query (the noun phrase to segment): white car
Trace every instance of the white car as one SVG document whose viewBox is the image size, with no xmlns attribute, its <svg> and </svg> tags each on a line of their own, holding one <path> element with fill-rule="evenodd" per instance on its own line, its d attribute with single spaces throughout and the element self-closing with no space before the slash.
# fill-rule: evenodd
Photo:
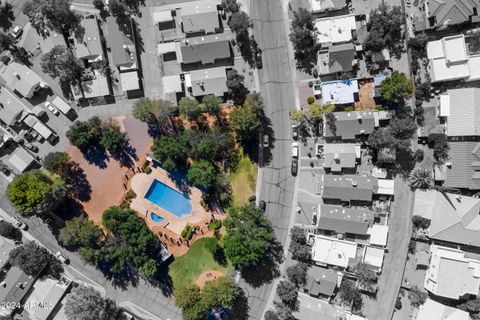
<svg viewBox="0 0 480 320">
<path fill-rule="evenodd" d="M 55 255 L 55 257 L 63 263 L 65 264 L 69 264 L 69 262 L 70 262 L 68 258 L 64 257 L 61 253 L 62 252 L 57 252 Z"/>
<path fill-rule="evenodd" d="M 45 101 L 45 106 L 50 112 L 56 116 L 60 115 L 59 114 L 59 112 L 57 108 L 51 103 L 47 101 L 46 103 Z"/>
<path fill-rule="evenodd" d="M 15 39 L 18 39 L 22 33 L 23 29 L 23 28 L 17 25 L 12 29 L 11 34 Z"/>
<path fill-rule="evenodd" d="M 269 146 L 269 136 L 268 134 L 264 134 L 263 137 L 263 146 L 264 148 L 268 148 Z"/>
<path fill-rule="evenodd" d="M 298 142 L 293 142 L 292 145 L 292 158 L 298 158 L 299 154 L 299 146 Z"/>
<path fill-rule="evenodd" d="M 12 224 L 19 228 L 23 230 L 27 230 L 28 228 L 28 226 L 23 222 L 19 219 L 15 217 L 12 217 L 11 220 L 10 220 Z"/>
</svg>

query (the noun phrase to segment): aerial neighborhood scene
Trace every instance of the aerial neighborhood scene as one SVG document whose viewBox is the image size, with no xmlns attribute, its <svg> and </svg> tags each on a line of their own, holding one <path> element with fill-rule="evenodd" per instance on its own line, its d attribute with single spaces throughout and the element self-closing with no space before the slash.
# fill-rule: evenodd
<svg viewBox="0 0 480 320">
<path fill-rule="evenodd" d="M 480 320 L 480 0 L 0 0 L 0 320 Z"/>
</svg>

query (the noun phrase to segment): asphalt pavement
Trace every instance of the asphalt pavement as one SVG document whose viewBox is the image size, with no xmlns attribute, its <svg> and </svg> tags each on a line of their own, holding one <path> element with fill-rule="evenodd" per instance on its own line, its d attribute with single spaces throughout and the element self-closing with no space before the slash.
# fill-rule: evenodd
<svg viewBox="0 0 480 320">
<path fill-rule="evenodd" d="M 295 108 L 295 97 L 292 70 L 293 62 L 290 58 L 288 46 L 288 36 L 286 16 L 283 9 L 281 0 L 267 0 L 257 1 L 250 1 L 250 15 L 254 23 L 254 34 L 259 47 L 262 51 L 263 69 L 259 71 L 261 91 L 265 106 L 265 112 L 272 122 L 272 128 L 274 132 L 273 146 L 271 150 L 272 156 L 272 161 L 261 169 L 260 180 L 260 199 L 267 202 L 266 215 L 271 221 L 278 241 L 284 244 L 287 238 L 291 212 L 291 206 L 293 198 L 294 180 L 290 172 L 291 158 L 291 128 L 289 116 L 289 112 Z M 262 319 L 265 308 L 273 287 L 271 282 L 258 287 L 253 287 L 241 279 L 239 285 L 243 288 L 248 299 L 249 307 L 249 319 Z"/>
</svg>

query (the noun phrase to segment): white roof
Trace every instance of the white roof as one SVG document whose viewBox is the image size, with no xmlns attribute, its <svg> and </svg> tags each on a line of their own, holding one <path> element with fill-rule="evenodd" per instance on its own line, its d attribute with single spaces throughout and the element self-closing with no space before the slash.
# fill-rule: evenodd
<svg viewBox="0 0 480 320">
<path fill-rule="evenodd" d="M 480 287 L 480 261 L 467 258 L 464 252 L 456 249 L 432 245 L 430 248 L 431 256 L 430 265 L 425 277 L 424 285 L 426 289 L 435 295 L 452 299 L 458 299 L 467 294 L 477 295 Z"/>
<path fill-rule="evenodd" d="M 182 91 L 181 80 L 179 75 L 172 75 L 168 76 L 165 76 L 162 78 L 163 90 L 165 93 L 176 92 L 180 92 Z"/>
<path fill-rule="evenodd" d="M 315 26 L 318 30 L 317 40 L 321 44 L 331 44 L 344 42 L 348 42 L 352 40 L 352 30 L 356 30 L 356 24 L 354 15 L 343 15 L 345 16 L 332 17 L 317 19 L 315 22 Z"/>
<path fill-rule="evenodd" d="M 39 121 L 37 121 L 33 126 L 32 128 L 37 132 L 44 138 L 47 139 L 52 135 L 52 131 L 41 122 Z"/>
<path fill-rule="evenodd" d="M 440 108 L 440 116 L 449 116 L 450 114 L 450 95 L 446 94 L 442 94 L 444 95 L 440 95 L 440 102 L 439 100 Z"/>
<path fill-rule="evenodd" d="M 157 23 L 171 21 L 173 20 L 170 9 L 166 11 L 156 11 L 152 13 L 152 19 L 154 23 Z"/>
<path fill-rule="evenodd" d="M 348 104 L 354 102 L 354 94 L 358 92 L 358 83 L 356 79 L 352 80 L 343 80 L 324 82 L 321 84 L 322 96 L 322 103 L 325 104 L 329 103 L 340 104 Z"/>
<path fill-rule="evenodd" d="M 394 195 L 394 180 L 386 179 L 379 179 L 378 182 L 378 187 L 377 194 L 388 195 Z"/>
<path fill-rule="evenodd" d="M 21 173 L 25 171 L 35 160 L 33 156 L 30 155 L 27 151 L 20 147 L 18 147 L 12 154 L 8 160 L 9 163 L 13 166 Z"/>
<path fill-rule="evenodd" d="M 162 54 L 172 52 L 176 52 L 176 46 L 177 42 L 167 42 L 163 43 L 159 43 L 157 46 L 157 55 L 161 55 Z"/>
<path fill-rule="evenodd" d="M 53 104 L 61 111 L 65 114 L 69 112 L 72 109 L 70 105 L 61 98 L 57 96 L 52 101 Z"/>
<path fill-rule="evenodd" d="M 382 268 L 383 264 L 384 254 L 384 249 L 381 249 L 373 247 L 366 247 L 364 259 L 364 262 L 378 268 Z"/>
<path fill-rule="evenodd" d="M 123 91 L 127 92 L 125 91 L 137 90 L 140 88 L 139 81 L 138 73 L 135 69 L 134 71 L 121 73 L 120 74 L 121 83 Z"/>
<path fill-rule="evenodd" d="M 345 268 L 347 267 L 350 259 L 354 259 L 356 256 L 357 244 L 353 242 L 327 237 L 319 235 L 314 235 L 314 243 L 312 249 L 312 259 L 317 262 L 323 264 L 339 266 Z"/>
<path fill-rule="evenodd" d="M 469 320 L 470 318 L 468 312 L 448 306 L 442 304 L 428 298 L 424 304 L 420 306 L 416 319 L 419 320 Z"/>
<path fill-rule="evenodd" d="M 370 236 L 370 244 L 372 245 L 376 245 L 385 247 L 387 244 L 388 230 L 389 230 L 388 226 L 374 224 L 373 226 L 369 228 L 367 232 Z"/>
</svg>

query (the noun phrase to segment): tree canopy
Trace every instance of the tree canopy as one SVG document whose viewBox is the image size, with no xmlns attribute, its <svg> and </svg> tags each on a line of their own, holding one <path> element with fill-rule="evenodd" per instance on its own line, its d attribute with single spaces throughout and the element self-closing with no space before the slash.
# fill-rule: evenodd
<svg viewBox="0 0 480 320">
<path fill-rule="evenodd" d="M 304 231 L 300 228 L 295 226 L 290 231 L 290 236 L 291 240 L 289 250 L 292 254 L 292 259 L 303 261 L 308 261 L 311 257 L 311 247 L 307 243 L 307 239 Z"/>
<path fill-rule="evenodd" d="M 7 238 L 17 241 L 21 241 L 22 239 L 22 233 L 19 228 L 18 228 L 14 226 L 10 223 L 6 221 L 0 221 L 0 235 Z"/>
<path fill-rule="evenodd" d="M 44 213 L 54 208 L 63 202 L 69 194 L 69 189 L 64 180 L 60 178 L 52 178 L 39 171 L 31 171 L 19 175 L 15 177 L 8 187 L 7 192 L 8 198 L 15 208 L 25 214 L 29 214 Z"/>
<path fill-rule="evenodd" d="M 251 20 L 248 15 L 244 12 L 240 10 L 236 10 L 233 14 L 230 20 L 229 25 L 232 31 L 233 31 L 238 34 L 241 33 L 248 33 L 248 30 L 253 24 Z"/>
<path fill-rule="evenodd" d="M 230 126 L 236 133 L 236 137 L 238 142 L 242 143 L 246 143 L 258 140 L 259 131 L 262 126 L 262 122 L 260 116 L 260 109 L 251 105 L 247 105 L 242 107 L 236 106 L 231 112 L 228 119 Z"/>
<path fill-rule="evenodd" d="M 303 286 L 306 282 L 307 273 L 309 266 L 308 264 L 301 262 L 297 262 L 297 263 L 287 268 L 286 271 L 287 278 L 298 287 L 299 287 Z"/>
<path fill-rule="evenodd" d="M 70 169 L 70 165 L 71 161 L 70 156 L 65 152 L 50 152 L 45 156 L 43 164 L 44 168 L 50 172 L 62 176 L 64 176 L 66 172 Z"/>
<path fill-rule="evenodd" d="M 316 41 L 316 37 L 317 29 L 315 28 L 313 16 L 309 11 L 303 8 L 299 8 L 299 10 L 294 12 L 294 16 L 291 23 L 292 32 L 289 36 L 290 40 L 293 44 L 294 50 L 294 56 L 296 61 L 297 69 L 301 70 L 311 75 L 313 69 L 317 62 L 317 54 L 319 47 Z"/>
<path fill-rule="evenodd" d="M 403 50 L 403 34 L 402 27 L 404 23 L 404 17 L 400 6 L 396 6 L 390 7 L 382 4 L 377 8 L 373 9 L 370 14 L 369 29 L 370 30 L 365 44 L 366 50 L 375 52 L 379 52 L 386 48 L 390 50 L 394 55 L 398 56 Z"/>
<path fill-rule="evenodd" d="M 415 86 L 413 82 L 403 73 L 402 73 L 396 71 L 391 74 L 391 76 L 382 81 L 380 89 L 380 93 L 383 100 L 387 103 L 395 105 L 403 104 L 405 99 L 412 97 L 415 91 Z"/>
<path fill-rule="evenodd" d="M 239 207 L 233 207 L 229 209 L 227 217 L 224 222 L 226 229 L 226 234 L 224 238 L 224 248 L 227 258 L 231 261 L 233 265 L 239 268 L 254 265 L 259 262 L 265 256 L 270 244 L 274 239 L 273 230 L 270 223 L 259 209 L 251 205 L 247 205 Z"/>
<path fill-rule="evenodd" d="M 204 106 L 204 111 L 208 113 L 209 115 L 218 116 L 221 110 L 221 108 L 222 100 L 219 98 L 213 95 L 208 95 L 203 97 L 202 102 L 203 108 Z"/>
<path fill-rule="evenodd" d="M 156 125 L 161 128 L 166 128 L 174 126 L 172 118 L 178 114 L 178 107 L 174 106 L 170 101 L 164 100 L 158 100 L 147 98 L 142 98 L 136 102 L 133 107 L 132 114 L 135 118 L 141 121 L 151 125 Z"/>
<path fill-rule="evenodd" d="M 93 248 L 97 247 L 101 237 L 103 233 L 101 229 L 92 221 L 85 217 L 86 216 L 81 215 L 73 218 L 65 222 L 65 227 L 60 230 L 59 239 L 65 246 L 72 247 L 86 247 Z"/>
<path fill-rule="evenodd" d="M 201 159 L 197 161 L 193 162 L 188 170 L 187 177 L 194 185 L 201 187 L 206 188 L 214 186 L 218 175 L 217 169 L 215 167 L 210 161 Z"/>
<path fill-rule="evenodd" d="M 354 282 L 352 280 L 344 279 L 341 284 L 340 288 L 339 289 L 339 294 L 341 298 L 345 303 L 350 305 L 351 303 L 353 311 L 361 310 L 361 309 L 363 305 L 363 300 L 361 295 L 359 291 L 356 287 Z"/>
<path fill-rule="evenodd" d="M 102 133 L 101 137 L 100 142 L 109 152 L 113 154 L 118 152 L 122 149 L 125 144 L 127 138 L 125 133 L 120 131 L 120 127 L 116 124 L 110 121 L 104 124 L 102 128 Z"/>
<path fill-rule="evenodd" d="M 408 182 L 411 188 L 416 189 L 430 189 L 433 185 L 433 179 L 431 174 L 431 170 L 426 169 L 422 167 L 415 167 L 410 174 L 409 179 L 408 177 Z"/>
<path fill-rule="evenodd" d="M 298 292 L 296 285 L 292 282 L 283 280 L 278 285 L 276 291 L 277 294 L 284 304 L 285 304 L 294 308 L 297 302 Z"/>
<path fill-rule="evenodd" d="M 233 69 L 227 73 L 227 79 L 226 83 L 228 90 L 228 95 L 234 102 L 234 104 L 238 106 L 243 104 L 249 92 L 249 90 L 245 87 L 244 82 L 245 77 L 237 72 L 237 70 Z"/>
<path fill-rule="evenodd" d="M 40 65 L 43 72 L 49 74 L 54 79 L 58 78 L 62 86 L 78 85 L 80 83 L 84 67 L 83 62 L 75 57 L 72 51 L 61 45 L 57 45 L 42 56 Z"/>
<path fill-rule="evenodd" d="M 434 154 L 433 155 L 435 160 L 438 164 L 442 164 L 449 159 L 449 155 L 448 153 L 450 149 L 447 139 L 446 135 L 444 134 L 440 134 L 442 135 L 437 135 L 431 138 L 433 141 Z"/>
<path fill-rule="evenodd" d="M 187 165 L 187 161 L 188 157 L 189 147 L 187 139 L 183 135 L 176 138 L 171 137 L 163 136 L 155 140 L 151 149 L 154 155 L 156 160 L 159 161 L 166 170 L 171 170 L 177 168 L 183 168 Z"/>
<path fill-rule="evenodd" d="M 197 100 L 193 98 L 183 97 L 179 102 L 179 109 L 180 115 L 184 116 L 187 120 L 192 121 L 197 121 L 200 116 L 203 112 L 203 105 L 200 104 Z"/>
<path fill-rule="evenodd" d="M 102 127 L 102 123 L 100 118 L 95 116 L 86 121 L 77 121 L 73 123 L 67 131 L 66 135 L 72 145 L 76 146 L 81 149 L 85 149 L 90 147 L 98 142 L 101 137 Z"/>
<path fill-rule="evenodd" d="M 72 292 L 66 296 L 65 309 L 65 314 L 69 320 L 89 320 L 93 319 L 104 320 L 109 320 L 114 318 L 118 311 L 118 310 L 113 300 L 105 299 L 101 296 L 100 292 L 90 287 L 80 285 L 72 289 Z"/>
<path fill-rule="evenodd" d="M 45 248 L 32 241 L 29 241 L 24 244 L 15 248 L 9 253 L 9 257 L 12 264 L 13 265 L 18 267 L 28 275 L 35 276 L 43 271 L 43 273 L 58 278 L 63 271 L 63 268 L 59 260 L 58 260 Z"/>
</svg>

